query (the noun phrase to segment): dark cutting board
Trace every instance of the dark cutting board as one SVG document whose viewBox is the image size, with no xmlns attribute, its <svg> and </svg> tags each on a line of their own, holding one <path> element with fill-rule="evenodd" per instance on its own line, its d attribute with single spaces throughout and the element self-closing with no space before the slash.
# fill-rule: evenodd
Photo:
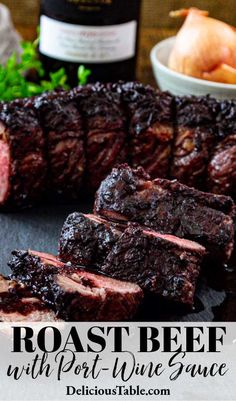
<svg viewBox="0 0 236 401">
<path fill-rule="evenodd" d="M 69 213 L 76 211 L 87 212 L 91 212 L 93 203 L 92 200 L 73 204 L 43 205 L 39 207 L 17 212 L 0 214 L 0 270 L 5 275 L 10 273 L 7 263 L 13 249 L 31 249 L 57 254 L 57 244 L 61 228 L 65 219 Z M 230 321 L 236 321 L 236 272 L 225 270 L 220 271 L 213 266 L 209 266 L 209 274 L 205 274 L 200 278 L 195 301 L 195 307 L 193 311 L 187 310 L 180 306 L 167 303 L 160 299 L 156 298 L 146 298 L 135 320 L 140 321 L 217 321 L 221 320 Z"/>
</svg>

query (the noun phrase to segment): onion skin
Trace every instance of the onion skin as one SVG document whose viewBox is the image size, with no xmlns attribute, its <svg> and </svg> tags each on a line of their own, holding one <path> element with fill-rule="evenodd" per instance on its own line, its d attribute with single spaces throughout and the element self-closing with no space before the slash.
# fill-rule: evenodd
<svg viewBox="0 0 236 401">
<path fill-rule="evenodd" d="M 236 84 L 236 32 L 235 28 L 221 21 L 208 17 L 206 12 L 193 8 L 170 13 L 172 16 L 187 15 L 183 25 L 177 34 L 175 43 L 170 55 L 168 65 L 174 71 L 197 78 L 213 81 Z"/>
</svg>

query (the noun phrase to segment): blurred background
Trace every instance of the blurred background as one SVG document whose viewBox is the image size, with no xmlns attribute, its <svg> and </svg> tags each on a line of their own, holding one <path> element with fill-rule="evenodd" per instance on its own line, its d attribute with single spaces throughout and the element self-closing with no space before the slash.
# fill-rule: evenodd
<svg viewBox="0 0 236 401">
<path fill-rule="evenodd" d="M 145 83 L 155 84 L 151 69 L 149 54 L 152 47 L 159 41 L 166 37 L 174 35 L 182 23 L 182 19 L 175 19 L 169 18 L 168 14 L 172 10 L 193 6 L 200 8 L 204 10 L 208 10 L 212 17 L 218 18 L 231 24 L 236 25 L 236 0 L 195 0 L 191 1 L 187 0 L 142 0 L 142 10 L 138 64 L 137 77 Z M 31 40 L 35 37 L 35 30 L 38 23 L 38 13 L 39 1 L 35 0 L 7 0 L 1 2 L 10 8 L 15 25 L 21 34 L 23 38 Z M 126 1 L 128 6 L 129 0 Z"/>
</svg>

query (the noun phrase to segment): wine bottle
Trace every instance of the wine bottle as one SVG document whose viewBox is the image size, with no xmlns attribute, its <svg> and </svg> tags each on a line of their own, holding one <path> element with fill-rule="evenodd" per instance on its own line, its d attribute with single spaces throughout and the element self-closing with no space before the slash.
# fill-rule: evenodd
<svg viewBox="0 0 236 401">
<path fill-rule="evenodd" d="M 119 80 L 133 80 L 135 76 L 137 45 L 141 0 L 41 0 L 40 17 L 40 40 L 39 51 L 46 71 L 53 71 L 64 66 L 68 74 L 70 83 L 74 85 L 78 82 L 77 75 L 78 66 L 82 64 L 92 71 L 90 81 L 96 81 L 113 82 Z"/>
</svg>

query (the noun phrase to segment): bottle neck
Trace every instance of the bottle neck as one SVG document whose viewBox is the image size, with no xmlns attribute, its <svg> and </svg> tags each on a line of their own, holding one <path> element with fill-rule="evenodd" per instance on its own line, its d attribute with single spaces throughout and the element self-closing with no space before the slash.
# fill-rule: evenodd
<svg viewBox="0 0 236 401">
<path fill-rule="evenodd" d="M 97 26 L 104 25 L 113 25 L 131 21 L 132 20 L 139 20 L 141 0 L 129 0 L 129 5 L 127 8 L 127 0 L 41 0 L 41 14 L 60 21 L 83 25 Z"/>
</svg>

